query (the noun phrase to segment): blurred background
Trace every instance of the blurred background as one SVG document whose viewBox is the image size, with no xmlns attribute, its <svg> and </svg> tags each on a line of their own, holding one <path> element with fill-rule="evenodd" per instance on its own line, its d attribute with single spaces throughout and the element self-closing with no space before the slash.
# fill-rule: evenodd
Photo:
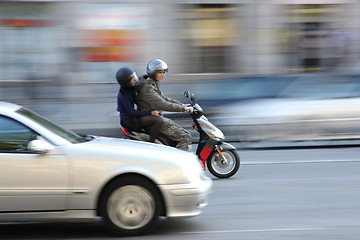
<svg viewBox="0 0 360 240">
<path fill-rule="evenodd" d="M 73 1 L 52 0 L 20 1 L 0 1 L 0 100 L 20 104 L 76 132 L 114 136 L 120 136 L 119 119 L 116 109 L 116 99 L 118 88 L 114 75 L 121 66 L 133 67 L 139 75 L 145 74 L 146 65 L 151 59 L 160 58 L 169 64 L 169 72 L 161 85 L 163 92 L 168 96 L 184 102 L 183 92 L 188 89 L 195 94 L 210 120 L 214 121 L 231 141 L 258 142 L 287 142 L 323 140 L 352 140 L 360 138 L 360 13 L 360 0 L 204 0 L 192 1 L 146 0 L 112 1 L 103 0 Z M 191 122 L 186 114 L 171 114 L 183 127 L 191 129 Z M 197 135 L 192 131 L 195 140 Z"/>
</svg>

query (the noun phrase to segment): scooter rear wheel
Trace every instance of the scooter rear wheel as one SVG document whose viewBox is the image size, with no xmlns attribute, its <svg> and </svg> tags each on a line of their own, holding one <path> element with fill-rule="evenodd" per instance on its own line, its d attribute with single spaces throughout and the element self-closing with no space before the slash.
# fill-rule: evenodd
<svg viewBox="0 0 360 240">
<path fill-rule="evenodd" d="M 211 174 L 219 178 L 228 178 L 234 175 L 238 170 L 240 166 L 240 159 L 236 151 L 232 149 L 230 150 L 226 149 L 221 151 L 222 157 L 216 150 L 212 152 L 207 161 L 207 167 Z"/>
</svg>

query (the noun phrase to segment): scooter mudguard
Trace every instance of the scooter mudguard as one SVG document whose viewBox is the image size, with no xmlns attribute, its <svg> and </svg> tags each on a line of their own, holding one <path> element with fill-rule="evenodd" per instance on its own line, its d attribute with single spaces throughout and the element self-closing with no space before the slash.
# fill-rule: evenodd
<svg viewBox="0 0 360 240">
<path fill-rule="evenodd" d="M 212 144 L 208 142 L 205 146 L 198 154 L 201 160 L 202 164 L 205 170 L 206 162 L 211 152 L 216 151 L 216 150 Z M 232 145 L 226 142 L 222 142 L 222 143 L 217 145 L 220 149 L 225 150 L 236 150 L 236 148 Z"/>
<path fill-rule="evenodd" d="M 219 145 L 218 146 L 220 147 L 227 150 L 236 150 L 236 148 L 232 145 L 231 144 L 226 142 L 223 142 Z"/>
</svg>

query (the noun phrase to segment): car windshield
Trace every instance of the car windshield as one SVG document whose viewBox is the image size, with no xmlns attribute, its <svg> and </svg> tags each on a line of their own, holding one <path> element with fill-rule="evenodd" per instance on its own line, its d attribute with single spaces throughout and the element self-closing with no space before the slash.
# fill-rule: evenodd
<svg viewBox="0 0 360 240">
<path fill-rule="evenodd" d="M 16 112 L 30 119 L 46 128 L 50 131 L 59 136 L 67 140 L 72 143 L 78 143 L 83 142 L 86 140 L 84 138 L 78 135 L 77 134 L 65 129 L 50 121 L 33 112 L 28 110 L 24 108 L 21 108 Z"/>
</svg>

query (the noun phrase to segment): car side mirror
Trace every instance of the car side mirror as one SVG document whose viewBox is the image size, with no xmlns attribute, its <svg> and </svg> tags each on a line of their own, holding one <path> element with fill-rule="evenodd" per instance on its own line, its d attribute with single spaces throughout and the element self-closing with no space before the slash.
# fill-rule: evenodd
<svg viewBox="0 0 360 240">
<path fill-rule="evenodd" d="M 31 141 L 30 141 L 27 147 L 30 152 L 41 154 L 44 154 L 48 152 L 54 148 L 48 143 L 43 140 L 33 140 Z"/>
</svg>

